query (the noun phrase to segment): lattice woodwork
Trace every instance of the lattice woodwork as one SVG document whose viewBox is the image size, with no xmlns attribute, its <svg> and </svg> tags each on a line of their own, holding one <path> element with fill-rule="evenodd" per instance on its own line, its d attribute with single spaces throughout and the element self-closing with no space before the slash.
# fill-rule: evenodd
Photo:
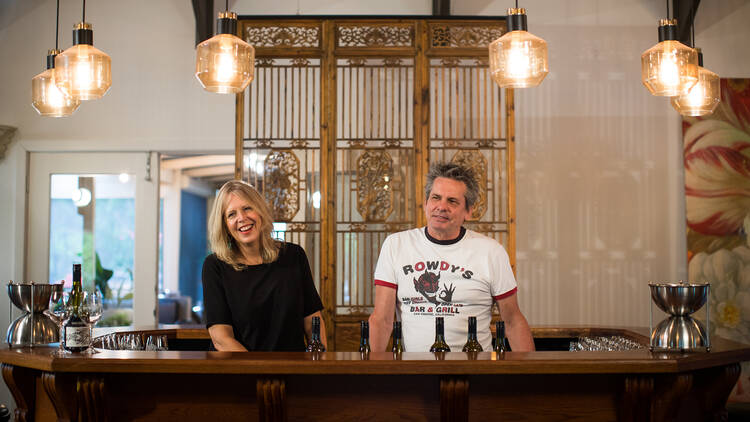
<svg viewBox="0 0 750 422">
<path fill-rule="evenodd" d="M 480 197 L 467 227 L 495 238 L 508 248 L 507 239 L 510 229 L 507 198 L 508 164 L 507 144 L 503 133 L 506 116 L 501 91 L 488 75 L 486 58 L 447 57 L 430 59 L 430 160 L 459 162 L 472 168 L 477 175 L 480 185 Z"/>
<path fill-rule="evenodd" d="M 500 24 L 490 25 L 474 24 L 464 24 L 453 22 L 447 23 L 433 23 L 429 24 L 429 44 L 431 48 L 443 48 L 448 49 L 461 48 L 484 49 L 488 48 L 490 43 L 501 36 L 506 32 L 506 25 L 501 20 Z"/>
<path fill-rule="evenodd" d="M 315 23 L 307 25 L 294 24 L 262 23 L 259 25 L 247 25 L 243 33 L 245 41 L 257 48 L 270 48 L 275 47 L 290 48 L 294 47 L 311 48 L 319 48 L 321 43 L 321 29 L 320 25 Z"/>
<path fill-rule="evenodd" d="M 357 24 L 342 24 L 337 26 L 336 47 L 373 47 L 377 48 L 390 47 L 410 47 L 414 46 L 414 24 L 369 24 L 359 23 Z"/>
<path fill-rule="evenodd" d="M 249 86 L 244 98 L 247 122 L 243 130 L 245 153 L 241 161 L 245 180 L 252 184 L 261 191 L 271 207 L 275 220 L 275 237 L 299 244 L 306 250 L 313 274 L 317 276 L 321 271 L 320 246 L 321 242 L 320 197 L 321 184 L 320 167 L 320 95 L 321 59 L 313 57 L 259 57 L 256 61 L 256 78 Z M 320 289 L 320 277 L 315 277 L 316 286 Z"/>
<path fill-rule="evenodd" d="M 305 247 L 321 295 L 331 350 L 355 350 L 357 339 L 335 333 L 355 332 L 356 324 L 372 311 L 374 296 L 372 277 L 382 243 L 388 234 L 423 224 L 424 175 L 431 160 L 460 162 L 473 168 L 480 179 L 481 195 L 467 226 L 504 242 L 514 265 L 512 103 L 487 75 L 487 45 L 505 31 L 505 21 L 393 19 L 316 19 L 240 20 L 241 34 L 256 47 L 256 79 L 237 100 L 238 161 L 244 178 L 259 188 L 273 208 L 277 236 Z"/>
</svg>

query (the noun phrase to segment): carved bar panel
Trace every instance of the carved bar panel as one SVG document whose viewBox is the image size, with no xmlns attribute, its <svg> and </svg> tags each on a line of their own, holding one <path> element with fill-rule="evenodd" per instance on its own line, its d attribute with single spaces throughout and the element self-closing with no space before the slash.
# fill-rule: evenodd
<svg viewBox="0 0 750 422">
<path fill-rule="evenodd" d="M 469 382 L 466 377 L 456 376 L 445 376 L 440 379 L 440 384 L 441 422 L 465 422 L 469 420 Z"/>
<path fill-rule="evenodd" d="M 287 421 L 286 402 L 286 385 L 284 379 L 259 377 L 256 384 L 257 399 L 259 414 L 259 419 L 261 422 L 268 421 Z"/>
<path fill-rule="evenodd" d="M 11 393 L 16 403 L 14 418 L 15 422 L 21 422 L 34 421 L 35 397 L 35 393 L 34 370 L 3 363 L 2 366 L 2 372 L 3 378 Z"/>
</svg>

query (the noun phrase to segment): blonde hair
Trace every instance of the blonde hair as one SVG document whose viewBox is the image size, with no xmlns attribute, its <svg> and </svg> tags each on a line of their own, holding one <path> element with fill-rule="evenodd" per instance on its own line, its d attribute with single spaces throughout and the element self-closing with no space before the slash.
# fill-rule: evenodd
<svg viewBox="0 0 750 422">
<path fill-rule="evenodd" d="M 220 260 L 229 264 L 238 271 L 246 266 L 240 262 L 241 255 L 238 248 L 227 228 L 225 214 L 230 195 L 234 194 L 249 202 L 253 209 L 260 217 L 261 221 L 259 239 L 259 249 L 263 264 L 277 260 L 281 243 L 272 237 L 273 221 L 270 210 L 261 194 L 251 185 L 243 181 L 237 180 L 232 180 L 227 182 L 220 188 L 209 217 L 208 225 L 209 239 L 211 250 Z"/>
</svg>

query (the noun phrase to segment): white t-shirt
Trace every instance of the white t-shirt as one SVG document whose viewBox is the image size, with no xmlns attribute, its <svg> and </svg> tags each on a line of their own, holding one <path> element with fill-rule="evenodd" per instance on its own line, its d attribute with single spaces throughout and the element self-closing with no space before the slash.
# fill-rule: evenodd
<svg viewBox="0 0 750 422">
<path fill-rule="evenodd" d="M 435 331 L 435 317 L 443 316 L 445 324 L 445 338 L 452 351 L 461 351 L 467 337 L 469 316 L 477 316 L 477 337 L 484 350 L 491 351 L 491 311 L 494 301 L 515 294 L 517 286 L 506 251 L 496 240 L 470 230 L 462 229 L 458 239 L 450 241 L 441 241 L 427 236 L 425 227 L 392 234 L 386 238 L 381 249 L 374 276 L 374 284 L 397 289 L 396 318 L 402 322 L 404 348 L 408 352 L 427 352 L 434 341 Z"/>
</svg>

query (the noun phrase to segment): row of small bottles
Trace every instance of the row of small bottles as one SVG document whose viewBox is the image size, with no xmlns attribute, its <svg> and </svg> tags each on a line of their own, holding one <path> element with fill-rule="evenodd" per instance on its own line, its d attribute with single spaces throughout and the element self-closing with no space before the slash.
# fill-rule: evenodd
<svg viewBox="0 0 750 422">
<path fill-rule="evenodd" d="M 468 329 L 467 340 L 462 349 L 462 352 L 480 352 L 484 350 L 477 338 L 477 318 L 471 315 L 468 319 Z M 450 352 L 451 350 L 444 337 L 444 321 L 443 317 L 436 317 L 435 340 L 430 349 L 430 352 Z M 500 353 L 505 352 L 505 326 L 503 321 L 496 321 L 496 336 L 492 339 L 493 351 Z"/>
<path fill-rule="evenodd" d="M 476 317 L 471 316 L 468 320 L 468 329 L 467 342 L 463 347 L 462 352 L 480 352 L 484 350 L 477 339 L 477 322 Z M 443 317 L 436 317 L 435 341 L 431 347 L 429 352 L 450 352 L 451 350 L 445 341 L 444 332 L 444 321 Z M 325 348 L 320 338 L 320 317 L 312 317 L 312 331 L 311 338 L 307 347 L 307 352 L 324 352 Z M 503 353 L 506 349 L 505 342 L 505 326 L 503 321 L 496 321 L 496 335 L 493 339 L 493 352 Z M 393 322 L 392 341 L 392 346 L 391 351 L 394 353 L 400 353 L 405 352 L 402 336 L 402 326 L 400 321 Z M 359 353 L 369 353 L 371 349 L 369 341 L 369 323 L 366 321 L 360 321 L 360 338 Z"/>
</svg>

